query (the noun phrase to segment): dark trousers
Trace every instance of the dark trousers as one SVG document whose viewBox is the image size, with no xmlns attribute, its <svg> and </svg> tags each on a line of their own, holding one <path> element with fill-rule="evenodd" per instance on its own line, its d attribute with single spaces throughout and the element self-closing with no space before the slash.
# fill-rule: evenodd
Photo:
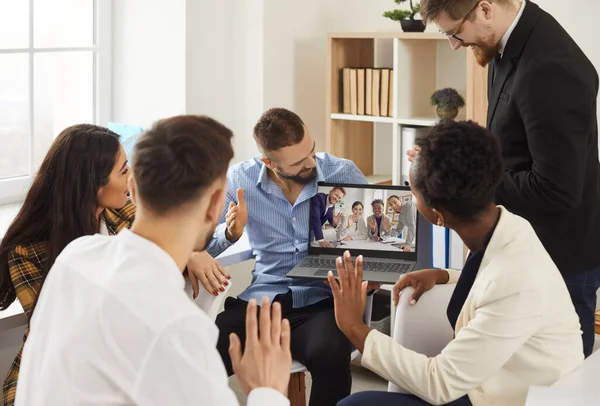
<svg viewBox="0 0 600 406">
<path fill-rule="evenodd" d="M 294 309 L 291 292 L 284 295 L 277 295 L 273 300 L 281 303 L 283 317 L 289 320 L 291 327 L 291 350 L 293 359 L 305 365 L 312 376 L 312 386 L 309 406 L 332 406 L 351 393 L 350 357 L 352 349 L 350 342 L 337 327 L 334 315 L 333 299 L 329 299 L 307 307 Z M 225 300 L 225 311 L 218 315 L 215 323 L 219 329 L 219 336 L 217 347 L 229 375 L 233 374 L 230 358 L 228 353 L 230 333 L 235 332 L 240 338 L 241 342 L 245 343 L 245 318 L 247 302 L 230 297 Z"/>
<path fill-rule="evenodd" d="M 338 406 L 366 406 L 379 405 L 383 406 L 387 405 L 400 406 L 421 406 L 430 405 L 430 404 L 413 395 L 398 393 L 382 392 L 368 391 L 354 394 L 338 403 Z M 472 405 L 467 395 L 463 397 L 445 405 L 449 406 L 472 406 Z"/>
<path fill-rule="evenodd" d="M 595 321 L 595 314 L 597 299 L 597 291 L 600 287 L 600 266 L 587 271 L 565 276 L 564 278 L 571 297 L 576 311 L 580 319 L 581 328 L 583 333 L 582 337 L 583 341 L 584 355 L 586 358 L 592 353 L 594 345 L 595 337 L 594 327 Z"/>
</svg>

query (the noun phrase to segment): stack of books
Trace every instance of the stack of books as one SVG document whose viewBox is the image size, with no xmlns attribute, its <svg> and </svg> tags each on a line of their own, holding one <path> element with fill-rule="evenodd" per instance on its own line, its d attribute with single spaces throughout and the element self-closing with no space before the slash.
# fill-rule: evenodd
<svg viewBox="0 0 600 406">
<path fill-rule="evenodd" d="M 393 117 L 393 70 L 388 68 L 343 68 L 342 73 L 343 95 L 343 104 L 342 109 L 343 113 L 357 115 L 385 116 L 389 117 Z"/>
</svg>

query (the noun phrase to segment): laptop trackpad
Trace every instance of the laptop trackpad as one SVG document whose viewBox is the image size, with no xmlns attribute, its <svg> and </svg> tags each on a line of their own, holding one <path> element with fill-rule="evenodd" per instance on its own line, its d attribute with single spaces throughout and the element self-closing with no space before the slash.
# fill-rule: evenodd
<svg viewBox="0 0 600 406">
<path fill-rule="evenodd" d="M 327 277 L 328 275 L 329 270 L 325 269 L 320 269 L 315 272 L 314 276 Z M 333 273 L 334 277 L 337 277 L 337 270 L 333 269 L 331 270 Z"/>
</svg>

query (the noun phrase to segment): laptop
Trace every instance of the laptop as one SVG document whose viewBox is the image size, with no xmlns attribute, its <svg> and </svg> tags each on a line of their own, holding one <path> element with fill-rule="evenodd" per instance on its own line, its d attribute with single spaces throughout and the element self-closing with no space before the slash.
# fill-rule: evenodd
<svg viewBox="0 0 600 406">
<path fill-rule="evenodd" d="M 343 184 L 319 182 L 317 195 L 311 199 L 308 221 L 309 236 L 308 255 L 286 275 L 293 278 L 316 279 L 325 280 L 330 270 L 337 276 L 335 261 L 348 249 L 354 262 L 357 256 L 364 255 L 363 279 L 373 283 L 394 284 L 402 274 L 413 271 L 417 260 L 417 241 L 418 219 L 415 198 L 408 186 Z M 400 213 L 396 212 L 392 206 L 400 202 Z M 315 235 L 323 238 L 316 240 Z M 399 200 L 391 199 L 393 195 Z"/>
</svg>

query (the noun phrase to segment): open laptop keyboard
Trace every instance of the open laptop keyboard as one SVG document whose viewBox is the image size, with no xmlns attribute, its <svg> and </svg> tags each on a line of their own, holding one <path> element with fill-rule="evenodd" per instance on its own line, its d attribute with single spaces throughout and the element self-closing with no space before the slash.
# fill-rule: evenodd
<svg viewBox="0 0 600 406">
<path fill-rule="evenodd" d="M 410 267 L 411 263 L 395 262 L 382 262 L 365 260 L 364 262 L 363 271 L 391 272 L 396 273 L 404 273 L 408 271 Z M 306 257 L 302 262 L 300 266 L 304 267 L 336 270 L 335 258 L 328 258 Z"/>
</svg>

